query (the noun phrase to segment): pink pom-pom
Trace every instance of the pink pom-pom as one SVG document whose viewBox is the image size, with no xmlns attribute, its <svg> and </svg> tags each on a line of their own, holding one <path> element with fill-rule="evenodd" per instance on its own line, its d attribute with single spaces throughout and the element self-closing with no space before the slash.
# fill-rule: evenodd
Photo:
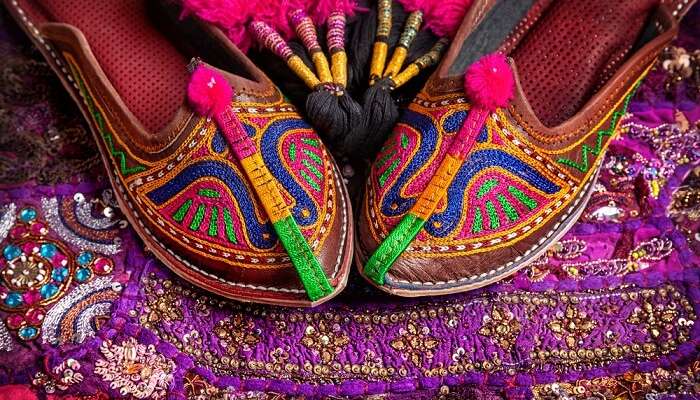
<svg viewBox="0 0 700 400">
<path fill-rule="evenodd" d="M 427 11 L 425 18 L 425 26 L 439 37 L 448 37 L 453 38 L 462 23 L 467 12 L 472 4 L 472 0 L 442 0 L 432 2 L 433 7 Z"/>
<path fill-rule="evenodd" d="M 506 107 L 513 95 L 514 87 L 514 80 L 512 72 L 505 56 L 499 53 L 495 53 L 483 57 L 467 68 L 464 81 L 465 91 L 467 95 L 474 105 L 480 106 L 492 111 L 500 107 Z"/>
<path fill-rule="evenodd" d="M 468 10 L 472 3 L 472 0 L 442 0 L 438 1 L 432 0 L 398 0 L 407 12 L 422 11 L 424 15 L 423 20 L 423 26 L 432 31 L 436 35 L 440 37 L 453 37 L 461 24 Z"/>
<path fill-rule="evenodd" d="M 210 68 L 200 65 L 195 70 L 191 77 L 187 90 L 187 95 L 190 103 L 198 114 L 208 116 L 212 116 L 223 112 L 230 105 L 233 95 L 233 91 L 228 81 L 219 73 Z"/>
</svg>

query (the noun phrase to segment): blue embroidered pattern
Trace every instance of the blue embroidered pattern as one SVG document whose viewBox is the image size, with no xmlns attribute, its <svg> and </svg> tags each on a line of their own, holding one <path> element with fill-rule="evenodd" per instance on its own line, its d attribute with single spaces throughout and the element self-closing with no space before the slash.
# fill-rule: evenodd
<svg viewBox="0 0 700 400">
<path fill-rule="evenodd" d="M 431 155 L 435 152 L 438 139 L 438 131 L 431 118 L 411 110 L 405 110 L 401 123 L 410 127 L 414 131 L 420 132 L 420 143 L 416 154 L 400 175 L 389 189 L 382 203 L 382 213 L 388 216 L 399 216 L 404 214 L 412 207 L 416 200 L 415 198 L 405 198 L 400 193 L 403 186 L 427 161 Z"/>
<path fill-rule="evenodd" d="M 448 188 L 447 207 L 443 212 L 433 214 L 424 228 L 432 235 L 436 237 L 447 237 L 457 226 L 463 212 L 465 193 L 468 183 L 480 172 L 488 168 L 500 168 L 522 179 L 535 188 L 547 194 L 557 193 L 561 188 L 528 165 L 515 157 L 501 150 L 495 149 L 475 151 L 461 167 L 452 185 Z"/>
<path fill-rule="evenodd" d="M 201 161 L 188 166 L 165 185 L 155 189 L 147 194 L 150 200 L 159 206 L 175 196 L 195 181 L 205 177 L 213 177 L 224 183 L 232 192 L 243 215 L 251 243 L 258 248 L 265 249 L 273 248 L 277 241 L 277 237 L 270 222 L 262 223 L 256 218 L 255 207 L 251 195 L 237 173 L 229 165 L 216 161 Z"/>
<path fill-rule="evenodd" d="M 314 224 L 318 217 L 318 210 L 316 205 L 312 199 L 292 175 L 287 170 L 282 163 L 278 150 L 278 144 L 281 138 L 286 132 L 296 129 L 310 129 L 309 125 L 301 119 L 285 119 L 273 123 L 263 132 L 261 140 L 261 146 L 262 156 L 267 166 L 273 175 L 291 195 L 295 199 L 296 203 L 293 208 L 292 212 L 295 219 L 300 226 L 308 226 Z"/>
</svg>

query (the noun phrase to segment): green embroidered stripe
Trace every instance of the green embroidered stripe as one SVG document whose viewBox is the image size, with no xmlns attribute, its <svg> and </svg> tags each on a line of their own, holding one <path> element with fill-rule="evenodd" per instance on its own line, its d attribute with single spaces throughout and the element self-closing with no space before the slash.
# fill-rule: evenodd
<svg viewBox="0 0 700 400">
<path fill-rule="evenodd" d="M 508 218 L 511 222 L 518 220 L 519 216 L 516 210 L 515 209 L 506 198 L 506 197 L 501 194 L 500 193 L 497 197 L 500 204 L 504 212 Z"/>
<path fill-rule="evenodd" d="M 223 208 L 223 212 L 225 232 L 228 240 L 233 244 L 237 244 L 237 239 L 233 225 L 232 219 L 230 213 L 230 212 L 227 208 Z"/>
<path fill-rule="evenodd" d="M 188 199 L 180 206 L 172 216 L 172 217 L 176 222 L 181 223 L 192 205 L 193 202 L 192 199 Z"/>
<path fill-rule="evenodd" d="M 386 163 L 389 160 L 396 154 L 396 150 L 395 149 L 388 153 L 387 153 L 378 160 L 375 164 L 375 168 L 377 169 L 381 169 Z"/>
<path fill-rule="evenodd" d="M 490 226 L 491 229 L 495 229 L 499 228 L 500 224 L 499 218 L 497 213 L 495 207 L 491 201 L 487 201 L 486 204 L 486 208 L 488 216 L 489 216 Z"/>
<path fill-rule="evenodd" d="M 296 160 L 297 152 L 296 143 L 292 142 L 290 145 L 288 152 L 291 160 L 294 161 Z"/>
<path fill-rule="evenodd" d="M 365 275 L 381 286 L 385 283 L 385 276 L 390 267 L 410 244 L 424 226 L 425 221 L 418 217 L 410 213 L 405 215 L 399 224 L 393 229 L 389 235 L 379 246 L 371 256 L 364 268 Z"/>
<path fill-rule="evenodd" d="M 483 219 L 481 211 L 481 209 L 477 208 L 475 210 L 475 214 L 473 219 L 472 228 L 472 232 L 474 233 L 478 233 L 482 231 L 483 229 Z"/>
<path fill-rule="evenodd" d="M 578 170 L 581 172 L 587 172 L 590 166 L 589 161 L 589 153 L 597 157 L 602 149 L 604 137 L 612 136 L 619 120 L 626 114 L 630 101 L 641 83 L 641 79 L 633 88 L 626 97 L 623 103 L 622 109 L 614 112 L 612 116 L 611 121 L 607 129 L 597 131 L 596 143 L 595 148 L 592 148 L 586 144 L 583 144 L 581 148 L 581 161 L 580 163 L 567 158 L 559 158 L 557 162 Z"/>
<path fill-rule="evenodd" d="M 319 147 L 319 141 L 315 139 L 306 138 L 302 138 L 301 141 L 304 143 L 313 147 Z"/>
<path fill-rule="evenodd" d="M 509 186 L 508 191 L 522 203 L 531 210 L 536 209 L 537 205 L 536 201 L 532 199 L 520 190 L 513 186 Z"/>
<path fill-rule="evenodd" d="M 206 209 L 205 205 L 201 204 L 200 204 L 197 209 L 195 215 L 192 220 L 189 227 L 192 231 L 197 231 L 200 227 L 203 220 Z"/>
<path fill-rule="evenodd" d="M 198 191 L 198 195 L 209 198 L 219 198 L 220 196 L 219 192 L 213 189 L 203 188 Z"/>
<path fill-rule="evenodd" d="M 303 149 L 304 154 L 305 154 L 315 162 L 320 165 L 322 165 L 322 161 L 321 157 L 307 149 Z"/>
<path fill-rule="evenodd" d="M 316 258 L 294 219 L 291 215 L 272 224 L 284 248 L 286 249 L 292 263 L 295 267 L 302 284 L 304 287 L 309 298 L 314 301 L 329 295 L 333 292 L 333 288 L 327 278 L 321 266 Z"/>
<path fill-rule="evenodd" d="M 315 165 L 311 164 L 308 160 L 304 159 L 303 161 L 302 159 L 302 164 L 319 179 L 321 180 L 323 179 L 323 175 L 322 174 Z"/>
<path fill-rule="evenodd" d="M 218 237 L 218 209 L 215 205 L 212 209 L 209 224 L 208 235 L 211 237 Z"/>
<path fill-rule="evenodd" d="M 500 182 L 496 179 L 488 179 L 482 184 L 477 193 L 477 198 L 481 198 L 493 189 Z"/>
<path fill-rule="evenodd" d="M 401 160 L 397 159 L 392 162 L 392 164 L 380 175 L 379 179 L 379 183 L 382 188 L 385 185 L 386 181 L 390 175 L 396 168 Z"/>
<path fill-rule="evenodd" d="M 404 150 L 408 147 L 409 141 L 407 136 L 403 133 L 401 135 L 401 146 Z"/>
<path fill-rule="evenodd" d="M 301 170 L 300 173 L 305 180 L 306 180 L 309 185 L 313 187 L 316 191 L 320 191 L 321 189 L 318 183 L 314 181 L 312 177 L 308 175 L 305 171 Z"/>
<path fill-rule="evenodd" d="M 126 154 L 122 151 L 117 150 L 114 146 L 113 139 L 110 133 L 106 129 L 102 115 L 95 106 L 93 100 L 85 86 L 81 74 L 76 71 L 73 66 L 69 61 L 68 63 L 72 73 L 79 85 L 81 93 L 86 100 L 87 107 L 94 119 L 99 131 L 106 143 L 111 155 L 118 158 L 121 173 L 125 176 L 145 170 L 145 167 L 141 166 L 127 167 L 126 162 Z"/>
</svg>

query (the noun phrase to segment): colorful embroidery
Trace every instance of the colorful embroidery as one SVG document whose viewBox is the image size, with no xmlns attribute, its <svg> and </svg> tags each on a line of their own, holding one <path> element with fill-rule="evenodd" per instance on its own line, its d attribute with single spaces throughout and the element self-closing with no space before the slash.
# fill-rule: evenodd
<svg viewBox="0 0 700 400">
<path fill-rule="evenodd" d="M 172 155 L 152 165 L 143 164 L 144 171 L 118 174 L 118 185 L 128 187 L 139 217 L 144 219 L 150 229 L 155 227 L 172 242 L 206 258 L 247 268 L 286 268 L 290 263 L 290 255 L 283 248 L 268 216 L 263 213 L 263 205 L 257 198 L 238 161 L 234 159 L 212 120 L 202 119 Z M 235 100 L 231 108 L 249 137 L 259 151 L 261 159 L 279 184 L 282 198 L 292 211 L 289 218 L 278 222 L 288 225 L 298 224 L 300 229 L 296 239 L 305 240 L 314 254 L 318 254 L 333 225 L 338 223 L 335 213 L 339 193 L 337 189 L 338 179 L 329 155 L 309 125 L 301 119 L 293 107 L 283 101 L 263 107 Z M 77 80 L 81 74 L 73 60 L 65 55 Z M 90 97 L 90 93 L 83 91 L 85 96 Z"/>
<path fill-rule="evenodd" d="M 110 313 L 112 303 L 119 295 L 121 284 L 112 281 L 113 261 L 106 255 L 118 252 L 118 220 L 112 217 L 111 208 L 104 209 L 110 217 L 93 217 L 93 205 L 85 200 L 83 194 L 76 194 L 73 199 L 43 198 L 41 210 L 31 205 L 19 207 L 14 204 L 7 205 L 3 219 L 15 221 L 8 233 L 5 241 L 1 241 L 2 255 L 0 262 L 0 309 L 8 313 L 3 323 L 22 340 L 32 340 L 41 335 L 45 343 L 56 344 L 71 342 L 78 343 L 93 335 L 97 320 Z M 76 253 L 68 243 L 83 251 Z M 95 249 L 105 250 L 96 254 Z"/>
<path fill-rule="evenodd" d="M 427 219 L 424 227 L 403 255 L 423 256 L 438 249 L 440 253 L 454 255 L 486 251 L 491 248 L 505 246 L 528 235 L 535 227 L 544 223 L 575 193 L 576 185 L 553 165 L 527 147 L 518 130 L 507 122 L 506 116 L 502 111 L 492 115 L 477 138 L 473 150 L 465 162 L 461 165 L 453 182 L 447 189 L 447 197 Z M 455 134 L 468 115 L 469 106 L 461 96 L 453 95 L 436 102 L 419 99 L 409 107 L 388 143 L 381 151 L 373 167 L 366 197 L 366 211 L 376 241 L 381 242 L 415 203 L 420 193 L 425 190 L 428 180 L 435 172 L 440 160 L 444 158 Z M 411 228 L 421 229 L 417 224 Z"/>
<path fill-rule="evenodd" d="M 597 133 L 595 148 L 590 147 L 584 143 L 581 147 L 581 162 L 577 162 L 567 158 L 560 158 L 556 161 L 584 173 L 589 170 L 589 155 L 598 156 L 603 148 L 604 138 L 613 136 L 613 135 L 618 126 L 620 119 L 626 114 L 629 103 L 639 85 L 639 83 L 625 96 L 621 109 L 614 112 L 611 118 L 608 129 L 599 130 Z"/>
<path fill-rule="evenodd" d="M 105 119 L 101 107 L 95 103 L 92 97 L 86 88 L 81 74 L 77 73 L 74 67 L 75 62 L 70 55 L 64 54 L 68 61 L 68 64 L 72 71 L 73 76 L 77 82 L 81 93 L 91 114 L 93 122 L 104 140 L 108 150 L 112 156 L 116 158 L 121 174 L 126 176 L 146 170 L 144 166 L 140 165 L 129 166 L 127 160 L 127 156 L 124 151 L 118 149 L 115 146 L 111 128 L 107 127 L 108 123 Z"/>
</svg>

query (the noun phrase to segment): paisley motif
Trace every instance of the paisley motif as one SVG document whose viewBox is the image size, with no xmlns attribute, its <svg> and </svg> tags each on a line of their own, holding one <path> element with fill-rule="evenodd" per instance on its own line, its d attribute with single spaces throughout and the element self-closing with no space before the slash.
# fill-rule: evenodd
<svg viewBox="0 0 700 400">
<path fill-rule="evenodd" d="M 558 168 L 536 155 L 536 151 L 525 146 L 521 131 L 509 123 L 504 111 L 500 111 L 491 117 L 477 139 L 474 150 L 460 167 L 455 179 L 446 190 L 447 194 L 407 252 L 423 252 L 423 247 L 434 251 L 433 244 L 439 245 L 443 252 L 453 255 L 476 249 L 482 251 L 493 245 L 504 246 L 516 238 L 525 235 L 552 214 L 554 206 L 561 207 L 564 199 L 572 196 L 575 188 L 571 179 Z M 419 98 L 405 112 L 393 135 L 379 154 L 373 166 L 367 192 L 367 209 L 372 233 L 379 243 L 412 207 L 423 190 L 469 112 L 469 106 L 460 94 L 452 94 L 435 101 Z"/>
<path fill-rule="evenodd" d="M 130 186 L 143 195 L 135 199 L 147 211 L 143 214 L 161 226 L 166 227 L 172 239 L 210 257 L 217 257 L 227 262 L 250 265 L 264 255 L 266 266 L 282 265 L 290 260 L 281 245 L 271 224 L 241 167 L 228 149 L 215 125 L 204 119 L 201 124 L 171 158 L 149 168 L 142 174 L 136 174 L 129 178 Z M 262 158 L 272 174 L 279 183 L 284 199 L 291 207 L 294 219 L 315 251 L 320 248 L 335 217 L 335 202 L 337 198 L 333 181 L 334 171 L 328 154 L 310 126 L 289 107 L 281 105 L 279 107 L 261 108 L 243 106 L 236 109 L 237 115 L 248 135 L 260 149 Z"/>
</svg>

